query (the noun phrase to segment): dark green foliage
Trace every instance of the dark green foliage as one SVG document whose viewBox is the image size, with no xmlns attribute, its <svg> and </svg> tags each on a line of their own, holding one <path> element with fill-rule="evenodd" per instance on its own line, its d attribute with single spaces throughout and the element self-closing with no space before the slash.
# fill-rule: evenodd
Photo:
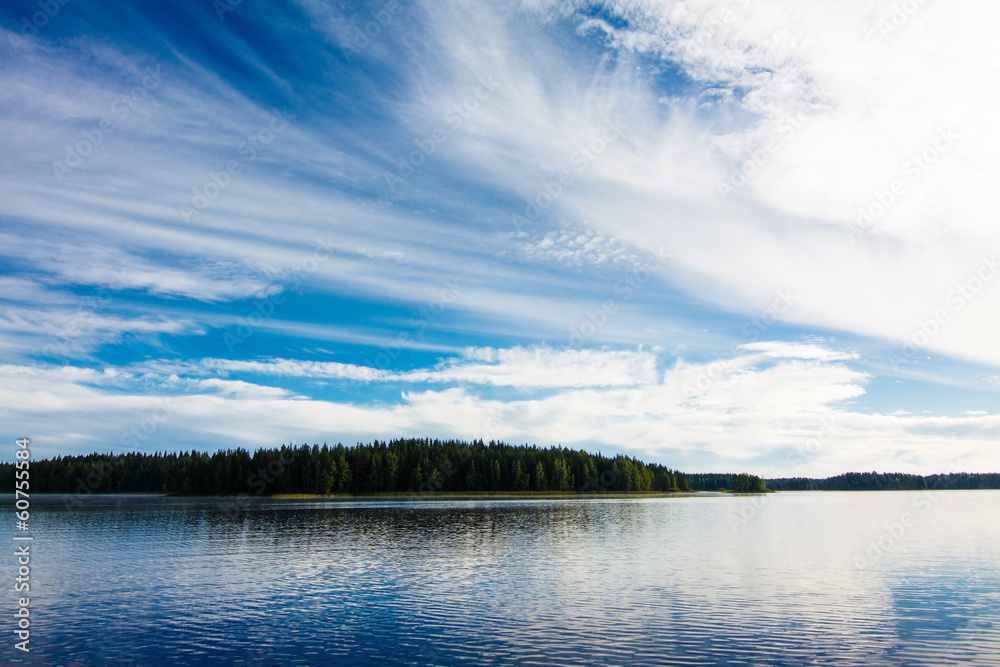
<svg viewBox="0 0 1000 667">
<path fill-rule="evenodd" d="M 103 454 L 57 458 L 31 462 L 32 491 L 70 494 L 160 492 L 188 495 L 355 494 L 401 492 L 561 491 L 566 492 L 659 492 L 690 491 L 690 484 L 683 473 L 621 455 L 611 458 L 563 448 L 540 449 L 534 446 L 513 446 L 499 442 L 471 442 L 410 439 L 351 446 L 304 445 L 258 450 L 252 454 L 241 448 L 209 454 L 203 452 Z M 0 464 L 0 489 L 14 489 L 14 464 Z"/>
<path fill-rule="evenodd" d="M 730 473 L 723 474 L 717 473 L 702 473 L 700 474 L 688 474 L 687 477 L 693 491 L 704 491 L 731 490 L 731 483 L 734 475 Z"/>
<path fill-rule="evenodd" d="M 935 490 L 956 489 L 976 490 L 981 489 L 1000 489 L 1000 473 L 985 473 L 981 474 L 961 473 L 951 473 L 946 475 L 942 474 L 926 476 L 924 478 L 927 488 Z"/>
<path fill-rule="evenodd" d="M 926 482 L 923 476 L 899 473 L 848 473 L 823 480 L 823 489 L 828 490 L 921 490 L 927 488 Z"/>
<path fill-rule="evenodd" d="M 762 478 L 745 473 L 731 476 L 730 487 L 731 491 L 737 493 L 762 493 L 767 491 L 765 482 Z"/>
<path fill-rule="evenodd" d="M 823 484 L 823 480 L 804 478 L 783 478 L 781 479 L 768 479 L 766 483 L 770 489 L 778 491 L 822 490 Z"/>
<path fill-rule="evenodd" d="M 774 490 L 905 490 L 944 489 L 1000 489 L 1000 473 L 983 473 L 979 474 L 961 473 L 924 476 L 901 473 L 872 473 L 849 473 L 824 479 L 788 478 L 767 480 L 768 487 Z"/>
</svg>

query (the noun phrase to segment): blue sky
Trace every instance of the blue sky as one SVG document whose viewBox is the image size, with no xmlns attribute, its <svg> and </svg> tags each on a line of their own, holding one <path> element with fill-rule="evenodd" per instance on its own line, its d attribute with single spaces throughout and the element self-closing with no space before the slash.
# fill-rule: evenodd
<svg viewBox="0 0 1000 667">
<path fill-rule="evenodd" d="M 995 50 L 986 7 L 922 4 L 907 13 L 890 3 L 850 1 L 829 7 L 788 2 L 340 3 L 100 3 L 6 2 L 0 10 L 0 189 L 0 410 L 3 438 L 31 437 L 36 457 L 101 451 L 205 449 L 411 437 L 480 438 L 621 452 L 691 471 L 749 470 L 770 475 L 825 475 L 872 469 L 923 473 L 1000 470 L 1000 381 L 997 183 L 1000 172 Z"/>
</svg>

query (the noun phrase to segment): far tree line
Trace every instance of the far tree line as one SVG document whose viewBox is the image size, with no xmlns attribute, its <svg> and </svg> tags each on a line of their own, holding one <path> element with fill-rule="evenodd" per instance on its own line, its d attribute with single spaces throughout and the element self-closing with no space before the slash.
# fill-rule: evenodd
<svg viewBox="0 0 1000 667">
<path fill-rule="evenodd" d="M 114 453 L 59 457 L 31 462 L 31 488 L 33 492 L 81 494 L 100 493 L 166 493 L 184 495 L 223 495 L 429 493 L 497 492 L 658 493 L 723 490 L 738 493 L 802 490 L 867 490 L 1000 489 L 1000 474 L 957 473 L 924 476 L 901 473 L 849 473 L 823 479 L 805 478 L 763 479 L 752 474 L 685 473 L 623 455 L 610 457 L 561 447 L 544 448 L 495 442 L 418 439 L 400 439 L 352 445 L 287 445 L 250 451 L 240 448 L 209 452 Z M 0 489 L 14 489 L 15 464 L 0 464 Z"/>
<path fill-rule="evenodd" d="M 1000 489 L 1000 473 L 954 473 L 929 475 L 925 476 L 902 473 L 881 473 L 873 471 L 863 473 L 853 472 L 823 479 L 800 478 L 767 479 L 767 487 L 777 491 L 795 490 L 822 490 L 835 491 L 862 490 L 867 491 L 890 490 L 938 490 L 953 489 L 957 490 Z"/>
<path fill-rule="evenodd" d="M 953 490 L 1000 489 L 1000 473 L 961 473 L 939 474 L 923 476 L 905 473 L 882 473 L 875 472 L 852 472 L 826 478 L 807 478 L 803 477 L 762 479 L 750 474 L 690 473 L 686 474 L 693 491 L 710 491 L 723 490 L 735 492 L 788 491 L 816 490 L 839 491 L 922 490 Z"/>
<path fill-rule="evenodd" d="M 648 464 L 623 454 L 611 457 L 565 448 L 543 448 L 497 442 L 414 439 L 401 439 L 349 446 L 303 445 L 247 451 L 241 448 L 207 452 L 95 454 L 52 458 L 31 463 L 31 489 L 36 492 L 81 494 L 158 492 L 183 495 L 294 494 L 346 494 L 468 492 L 571 492 L 586 493 L 675 492 L 692 490 L 685 474 L 658 464 Z M 0 483 L 4 489 L 14 489 L 14 464 L 0 464 Z"/>
</svg>

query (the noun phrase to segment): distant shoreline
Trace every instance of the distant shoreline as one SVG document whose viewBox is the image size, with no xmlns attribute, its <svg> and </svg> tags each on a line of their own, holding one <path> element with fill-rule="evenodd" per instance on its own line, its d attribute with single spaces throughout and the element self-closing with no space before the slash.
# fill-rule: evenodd
<svg viewBox="0 0 1000 667">
<path fill-rule="evenodd" d="M 694 491 L 678 492 L 639 491 L 602 493 L 584 492 L 428 492 L 424 493 L 410 492 L 366 494 L 285 494 L 259 495 L 246 493 L 213 495 L 186 495 L 177 493 L 147 492 L 98 492 L 82 494 L 63 492 L 37 492 L 34 497 L 71 497 L 75 498 L 148 497 L 192 499 L 225 499 L 234 498 L 254 500 L 259 499 L 344 501 L 368 500 L 375 501 L 395 500 L 410 501 L 437 500 L 541 500 L 562 499 L 569 500 L 667 498 L 700 496 L 747 495 L 764 495 L 760 493 L 736 493 L 728 491 Z M 15 496 L 10 492 L 1 492 L 0 497 Z"/>
<path fill-rule="evenodd" d="M 104 492 L 85 494 L 36 492 L 35 497 L 52 499 L 63 498 L 126 498 L 131 497 L 154 498 L 172 498 L 189 500 L 206 499 L 222 500 L 235 499 L 251 501 L 270 500 L 344 502 L 372 502 L 389 501 L 412 502 L 462 500 L 486 500 L 509 501 L 540 500 L 616 500 L 735 496 L 761 496 L 773 494 L 812 492 L 826 493 L 895 492 L 918 493 L 932 491 L 996 491 L 1000 489 L 980 488 L 944 488 L 936 490 L 924 489 L 828 489 L 793 490 L 757 492 L 735 492 L 724 490 L 677 492 L 638 492 L 620 493 L 558 492 L 526 492 L 488 493 L 449 492 L 360 494 L 356 495 L 346 494 L 327 495 L 317 494 L 285 494 L 263 495 L 241 494 L 219 495 L 185 495 L 174 493 L 144 492 Z M 0 497 L 14 497 L 13 493 L 2 492 Z"/>
<path fill-rule="evenodd" d="M 209 451 L 98 453 L 0 464 L 0 490 L 22 488 L 30 465 L 30 493 L 97 494 L 152 494 L 191 497 L 247 497 L 357 499 L 513 498 L 517 499 L 595 497 L 614 498 L 669 497 L 694 492 L 752 494 L 776 491 L 1000 489 L 1000 473 L 952 473 L 925 476 L 899 472 L 851 472 L 822 479 L 802 477 L 766 478 L 746 472 L 714 473 L 686 473 L 658 463 L 648 463 L 624 454 L 606 455 L 561 447 L 542 447 L 495 442 L 444 440 L 411 438 L 352 445 L 285 445 L 251 451 L 241 448 Z"/>
</svg>

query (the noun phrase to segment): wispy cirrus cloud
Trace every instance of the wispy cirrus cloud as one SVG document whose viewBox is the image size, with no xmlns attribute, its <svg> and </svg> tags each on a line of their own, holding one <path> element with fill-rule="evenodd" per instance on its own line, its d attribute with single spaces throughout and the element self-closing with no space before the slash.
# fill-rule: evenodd
<svg viewBox="0 0 1000 667">
<path fill-rule="evenodd" d="M 447 359 L 432 368 L 398 372 L 336 362 L 316 362 L 285 359 L 270 359 L 262 361 L 240 361 L 216 359 L 203 359 L 196 368 L 226 373 L 250 373 L 261 376 L 360 380 L 369 382 L 436 383 L 455 383 L 524 388 L 597 387 L 646 384 L 656 380 L 656 357 L 653 353 L 628 351 L 554 350 L 549 348 L 515 349 L 469 348 L 460 357 Z"/>
<path fill-rule="evenodd" d="M 503 437 L 633 448 L 702 465 L 749 460 L 774 467 L 781 451 L 831 410 L 843 419 L 845 440 L 824 466 L 860 461 L 933 465 L 950 445 L 988 469 L 998 355 L 994 334 L 999 302 L 994 184 L 1000 171 L 992 110 L 997 107 L 991 23 L 998 8 L 925 4 L 901 26 L 885 30 L 886 7 L 851 0 L 834 8 L 793 3 L 688 2 L 403 4 L 360 46 L 357 19 L 372 7 L 309 2 L 238 8 L 238 20 L 220 21 L 209 4 L 138 5 L 100 18 L 85 0 L 75 0 L 39 35 L 15 39 L 30 1 L 0 9 L 0 174 L 0 302 L 0 353 L 38 404 L 76 416 L 61 428 L 34 421 L 43 432 L 76 444 L 102 442 L 108 429 L 83 408 L 132 420 L 158 394 L 173 395 L 192 420 L 157 430 L 190 445 L 224 432 L 253 440 L 336 431 L 362 437 L 383 426 L 393 433 L 468 434 L 494 415 Z M 60 377 L 48 364 L 56 361 L 97 375 Z M 327 391 L 349 382 L 359 391 L 348 405 Z M 778 289 L 797 295 L 780 314 L 771 309 Z M 924 417 L 926 395 L 951 416 Z M 8 418 L 39 414 L 18 399 Z M 223 414 L 262 421 L 259 432 Z M 124 412 L 113 404 L 112 390 L 129 397 Z M 670 260 L 650 263 L 652 248 Z"/>
</svg>

